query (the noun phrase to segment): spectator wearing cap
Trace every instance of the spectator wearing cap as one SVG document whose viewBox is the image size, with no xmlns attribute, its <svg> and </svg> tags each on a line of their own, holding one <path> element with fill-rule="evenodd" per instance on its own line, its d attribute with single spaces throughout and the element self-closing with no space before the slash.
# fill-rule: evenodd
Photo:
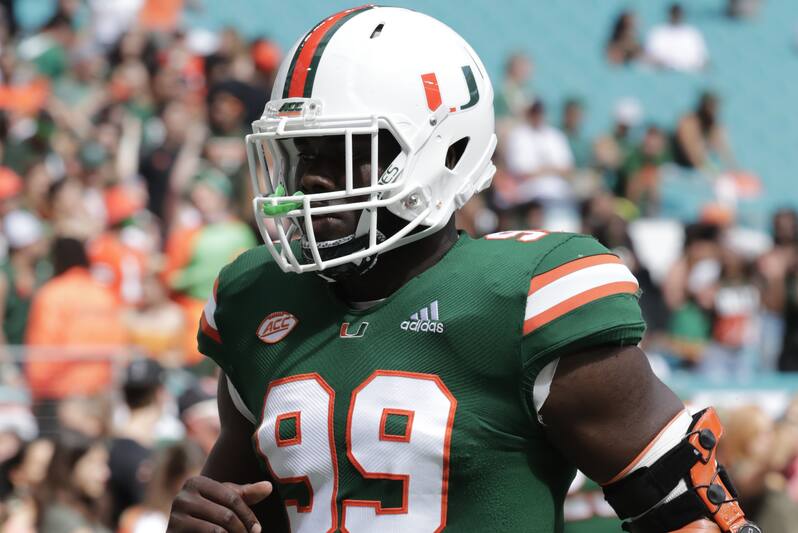
<svg viewBox="0 0 798 533">
<path fill-rule="evenodd" d="M 109 488 L 112 500 L 112 523 L 116 523 L 124 510 L 133 505 L 141 503 L 148 480 L 151 473 L 149 461 L 155 447 L 156 427 L 163 413 L 166 397 L 164 386 L 164 369 L 158 362 L 151 359 L 142 358 L 133 360 L 125 371 L 122 389 L 125 404 L 130 412 L 127 420 L 116 429 L 115 436 L 111 439 L 109 449 L 109 465 L 111 473 L 109 481 Z"/>
<path fill-rule="evenodd" d="M 104 194 L 107 226 L 109 228 L 89 243 L 88 250 L 91 266 L 92 275 L 113 290 L 122 305 L 128 307 L 137 305 L 143 299 L 143 279 L 147 271 L 148 253 L 146 242 L 141 238 L 143 233 L 135 229 L 135 217 L 143 209 L 144 201 L 138 190 L 122 184 L 118 184 L 106 189 Z"/>
<path fill-rule="evenodd" d="M 685 22 L 684 8 L 678 3 L 672 3 L 668 10 L 668 22 L 651 29 L 647 37 L 645 47 L 646 59 L 652 64 L 661 68 L 681 71 L 694 72 L 703 70 L 709 62 L 709 54 L 703 36 L 699 30 Z"/>
<path fill-rule="evenodd" d="M 713 173 L 720 169 L 732 169 L 736 166 L 735 159 L 730 146 L 726 130 L 720 119 L 720 98 L 715 94 L 708 91 L 701 94 L 694 110 L 682 116 L 678 122 L 674 139 L 674 159 L 677 164 L 686 167 Z"/>
<path fill-rule="evenodd" d="M 611 131 L 599 136 L 594 143 L 593 150 L 595 164 L 604 177 L 605 186 L 619 196 L 624 194 L 625 181 L 621 173 L 622 166 L 634 149 L 634 129 L 641 123 L 643 116 L 643 110 L 638 100 L 631 97 L 626 97 L 617 101 L 614 108 L 614 123 Z"/>
<path fill-rule="evenodd" d="M 214 394 L 204 387 L 201 381 L 186 390 L 178 399 L 180 418 L 186 429 L 186 437 L 195 442 L 208 454 L 218 438 L 221 429 L 220 424 L 217 400 Z"/>
<path fill-rule="evenodd" d="M 89 271 L 89 261 L 82 243 L 74 238 L 60 237 L 53 242 L 53 263 L 55 276 L 41 287 L 33 299 L 26 336 L 27 344 L 33 347 L 56 347 L 79 356 L 74 360 L 30 357 L 26 366 L 27 378 L 34 398 L 40 400 L 58 400 L 73 395 L 96 395 L 107 391 L 111 381 L 111 358 L 121 350 L 127 339 L 116 297 L 110 290 L 92 277 Z"/>
<path fill-rule="evenodd" d="M 52 276 L 52 266 L 46 259 L 48 243 L 45 238 L 41 222 L 32 214 L 26 211 L 14 211 L 3 217 L 3 230 L 9 249 L 9 257 L 0 266 L 0 320 L 3 326 L 0 332 L 2 344 L 21 345 L 24 341 L 33 294 Z"/>
<path fill-rule="evenodd" d="M 187 324 L 197 324 L 204 306 L 213 289 L 216 276 L 221 268 L 243 252 L 257 243 L 249 227 L 232 215 L 230 204 L 232 187 L 228 178 L 218 170 L 209 166 L 203 166 L 188 186 L 188 198 L 199 223 L 179 227 L 168 237 L 166 249 L 166 265 L 163 276 L 175 299 L 184 310 Z M 196 363 L 202 359 L 196 348 L 195 332 L 186 327 L 184 346 L 188 363 Z"/>
</svg>

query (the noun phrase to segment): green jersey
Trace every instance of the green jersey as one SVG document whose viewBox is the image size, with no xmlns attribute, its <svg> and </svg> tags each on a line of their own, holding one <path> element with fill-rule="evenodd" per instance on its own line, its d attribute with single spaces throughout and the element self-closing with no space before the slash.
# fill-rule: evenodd
<svg viewBox="0 0 798 533">
<path fill-rule="evenodd" d="M 216 361 L 230 380 L 232 401 L 255 425 L 254 446 L 271 478 L 278 484 L 293 532 L 453 531 L 561 532 L 563 501 L 575 469 L 547 442 L 533 406 L 533 387 L 538 371 L 556 358 L 596 345 L 638 343 L 645 328 L 637 301 L 638 282 L 621 261 L 589 236 L 528 231 L 498 233 L 476 241 L 464 234 L 438 263 L 388 297 L 366 309 L 352 309 L 334 295 L 329 284 L 316 275 L 283 274 L 264 247 L 249 250 L 220 272 L 215 292 L 206 306 L 198 338 L 201 351 Z"/>
</svg>

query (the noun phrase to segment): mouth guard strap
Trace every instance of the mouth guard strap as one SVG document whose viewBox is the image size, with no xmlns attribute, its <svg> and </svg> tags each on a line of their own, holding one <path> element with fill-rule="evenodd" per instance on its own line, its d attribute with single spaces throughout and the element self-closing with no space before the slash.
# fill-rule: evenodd
<svg viewBox="0 0 798 533">
<path fill-rule="evenodd" d="M 283 200 L 278 203 L 264 203 L 262 206 L 262 211 L 265 216 L 270 217 L 277 217 L 285 214 L 293 210 L 301 208 L 304 202 L 298 201 Z M 277 186 L 274 193 L 266 197 L 268 198 L 275 198 L 285 196 L 285 188 L 282 184 Z M 297 191 L 291 196 L 296 197 L 300 197 L 304 195 L 301 191 Z"/>
</svg>

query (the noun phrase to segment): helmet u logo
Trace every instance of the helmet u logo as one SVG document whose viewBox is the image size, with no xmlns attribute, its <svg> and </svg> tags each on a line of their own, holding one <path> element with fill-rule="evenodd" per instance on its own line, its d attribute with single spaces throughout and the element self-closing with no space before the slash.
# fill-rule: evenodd
<svg viewBox="0 0 798 533">
<path fill-rule="evenodd" d="M 437 79 L 435 72 L 421 75 L 428 107 L 431 111 L 435 111 L 441 105 L 442 101 Z M 469 93 L 469 101 L 458 107 L 450 107 L 450 112 L 455 112 L 467 109 L 475 105 L 479 100 L 479 92 L 477 86 L 471 67 L 464 64 L 461 68 Z"/>
</svg>

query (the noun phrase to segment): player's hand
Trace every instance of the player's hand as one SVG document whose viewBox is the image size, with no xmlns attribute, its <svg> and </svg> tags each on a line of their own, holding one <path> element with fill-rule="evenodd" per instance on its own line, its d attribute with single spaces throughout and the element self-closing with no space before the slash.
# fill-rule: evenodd
<svg viewBox="0 0 798 533">
<path fill-rule="evenodd" d="M 261 533 L 262 528 L 254 513 L 250 507 L 260 502 L 270 495 L 272 491 L 271 483 L 264 481 L 252 484 L 240 485 L 232 483 L 221 483 L 204 476 L 194 476 L 187 481 L 173 502 L 170 514 L 167 533 L 182 533 L 186 532 L 197 533 Z"/>
</svg>

